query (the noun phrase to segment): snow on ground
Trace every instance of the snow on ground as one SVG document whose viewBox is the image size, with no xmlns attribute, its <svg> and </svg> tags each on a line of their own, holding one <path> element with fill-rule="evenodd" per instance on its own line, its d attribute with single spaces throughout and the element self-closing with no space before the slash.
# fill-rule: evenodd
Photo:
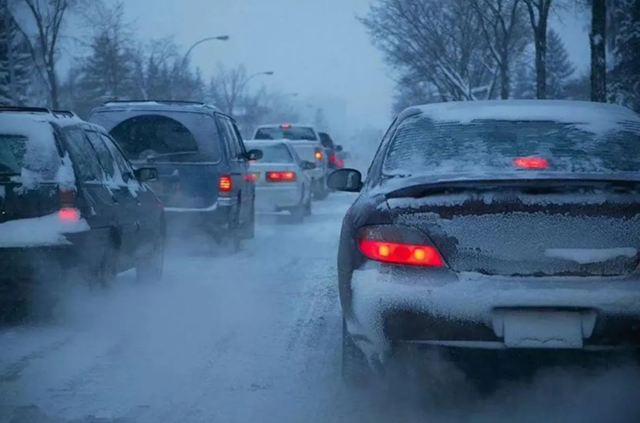
<svg viewBox="0 0 640 423">
<path fill-rule="evenodd" d="M 392 390 L 373 387 L 356 392 L 347 392 L 340 382 L 340 314 L 335 281 L 336 244 L 341 220 L 353 196 L 333 193 L 326 202 L 314 203 L 314 215 L 301 227 L 286 223 L 286 217 L 261 216 L 255 239 L 247 243 L 243 252 L 235 255 L 211 254 L 197 246 L 175 245 L 169 254 L 164 282 L 147 285 L 136 285 L 133 275 L 123 274 L 108 293 L 74 293 L 70 297 L 65 320 L 37 327 L 8 327 L 0 329 L 0 423 L 168 422 L 279 422 L 431 422 L 442 423 L 475 422 L 624 422 L 637 402 L 640 376 L 625 368 L 592 375 L 552 372 L 544 374 L 530 386 L 516 385 L 483 402 L 456 392 L 446 400 L 426 401 L 419 382 L 408 379 Z"/>
</svg>

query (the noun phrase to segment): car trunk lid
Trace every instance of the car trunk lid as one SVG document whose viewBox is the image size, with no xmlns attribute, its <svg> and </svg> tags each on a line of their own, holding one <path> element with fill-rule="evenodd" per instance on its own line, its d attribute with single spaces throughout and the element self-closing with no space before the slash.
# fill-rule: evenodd
<svg viewBox="0 0 640 423">
<path fill-rule="evenodd" d="M 539 277 L 552 276 L 622 276 L 634 272 L 638 266 L 640 243 L 640 182 L 633 181 L 571 180 L 537 180 L 465 181 L 419 185 L 387 193 L 387 202 L 395 223 L 417 228 L 428 234 L 451 269 L 457 272 L 474 272 L 491 275 Z"/>
<path fill-rule="evenodd" d="M 273 185 L 274 182 L 268 180 L 266 175 L 270 172 L 293 172 L 296 176 L 296 180 L 302 176 L 299 174 L 300 170 L 295 163 L 270 163 L 258 162 L 256 163 L 251 163 L 250 170 L 253 180 L 257 187 L 261 187 Z M 279 184 L 286 181 L 278 182 Z"/>
</svg>

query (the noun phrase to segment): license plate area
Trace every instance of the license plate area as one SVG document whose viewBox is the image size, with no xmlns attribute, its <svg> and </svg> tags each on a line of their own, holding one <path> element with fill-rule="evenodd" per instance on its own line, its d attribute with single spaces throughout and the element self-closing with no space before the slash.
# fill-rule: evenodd
<svg viewBox="0 0 640 423">
<path fill-rule="evenodd" d="M 585 310 L 513 309 L 500 309 L 493 312 L 493 328 L 496 336 L 502 338 L 506 348 L 553 349 L 581 349 L 584 345 L 584 339 L 591 337 L 597 316 L 594 311 Z"/>
</svg>

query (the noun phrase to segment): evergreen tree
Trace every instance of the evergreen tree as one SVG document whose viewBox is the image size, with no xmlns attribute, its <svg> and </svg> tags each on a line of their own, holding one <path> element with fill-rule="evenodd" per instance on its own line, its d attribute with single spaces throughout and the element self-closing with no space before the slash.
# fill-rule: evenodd
<svg viewBox="0 0 640 423">
<path fill-rule="evenodd" d="M 514 67 L 512 81 L 513 79 L 513 85 L 511 94 L 513 99 L 532 99 L 536 98 L 536 78 L 535 69 L 533 65 L 533 59 L 530 55 L 524 54 L 517 62 Z"/>
<path fill-rule="evenodd" d="M 575 67 L 570 59 L 567 51 L 558 33 L 551 29 L 547 33 L 547 52 L 546 56 L 547 76 L 547 98 L 554 99 L 562 99 L 566 98 L 565 87 L 568 82 L 571 78 L 575 71 Z"/>
<path fill-rule="evenodd" d="M 6 16 L 6 12 L 4 8 L 0 6 L 0 104 L 8 104 L 23 105 L 29 103 L 30 86 L 36 74 L 34 65 L 27 41 L 21 33 L 12 16 Z M 16 98 L 12 98 L 12 89 Z M 11 80 L 12 74 L 15 79 Z"/>
<path fill-rule="evenodd" d="M 610 73 L 612 100 L 627 105 L 640 113 L 640 0 L 620 0 L 619 8 L 615 11 L 618 30 L 613 41 L 614 49 L 614 65 Z"/>
</svg>

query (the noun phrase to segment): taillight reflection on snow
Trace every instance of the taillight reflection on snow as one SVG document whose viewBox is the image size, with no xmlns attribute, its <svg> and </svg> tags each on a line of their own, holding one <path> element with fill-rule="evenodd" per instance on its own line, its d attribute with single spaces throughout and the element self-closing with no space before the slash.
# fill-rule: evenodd
<svg viewBox="0 0 640 423">
<path fill-rule="evenodd" d="M 399 264 L 430 266 L 436 267 L 445 265 L 443 260 L 435 247 L 427 245 L 421 245 L 381 241 L 381 240 L 359 239 L 359 245 L 360 251 L 368 258 L 378 261 Z"/>
</svg>

